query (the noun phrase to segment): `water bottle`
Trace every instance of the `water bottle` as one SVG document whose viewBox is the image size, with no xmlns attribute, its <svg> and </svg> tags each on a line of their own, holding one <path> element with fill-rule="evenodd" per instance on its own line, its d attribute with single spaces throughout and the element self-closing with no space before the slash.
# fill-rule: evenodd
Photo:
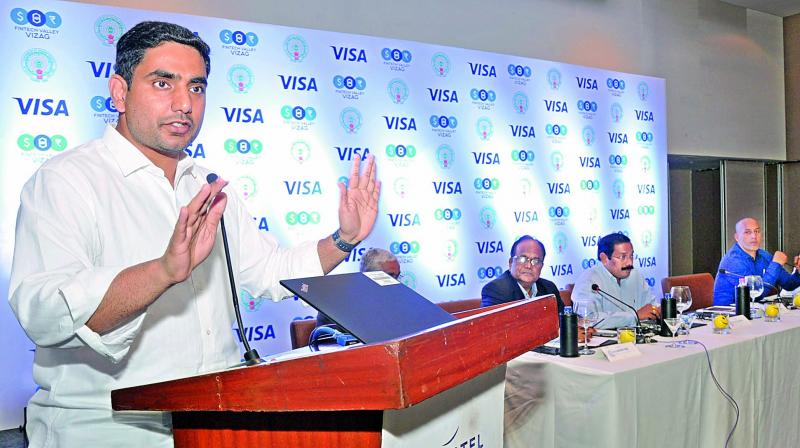
<svg viewBox="0 0 800 448">
<path fill-rule="evenodd" d="M 560 340 L 559 355 L 563 357 L 578 357 L 578 319 L 577 314 L 574 313 L 571 306 L 565 306 L 563 313 L 560 317 Z"/>
<path fill-rule="evenodd" d="M 751 301 L 750 293 L 750 289 L 747 284 L 743 277 L 736 288 L 736 298 L 735 302 L 736 308 L 736 315 L 744 315 L 747 319 L 751 319 L 750 301 Z"/>
<path fill-rule="evenodd" d="M 663 298 L 661 302 L 661 320 L 660 331 L 659 333 L 661 336 L 672 337 L 672 333 L 669 328 L 663 320 L 669 318 L 674 318 L 678 317 L 677 310 L 676 302 L 671 293 L 665 293 Z"/>
</svg>

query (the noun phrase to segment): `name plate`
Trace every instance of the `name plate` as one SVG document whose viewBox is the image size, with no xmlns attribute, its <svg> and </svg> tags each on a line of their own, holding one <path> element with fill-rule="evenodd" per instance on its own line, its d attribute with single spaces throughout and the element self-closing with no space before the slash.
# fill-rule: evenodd
<svg viewBox="0 0 800 448">
<path fill-rule="evenodd" d="M 729 318 L 729 322 L 730 328 L 741 327 L 747 327 L 751 325 L 751 321 L 743 315 L 737 315 Z"/>
<path fill-rule="evenodd" d="M 599 348 L 611 363 L 612 362 L 635 357 L 642 355 L 634 343 L 624 343 Z"/>
</svg>

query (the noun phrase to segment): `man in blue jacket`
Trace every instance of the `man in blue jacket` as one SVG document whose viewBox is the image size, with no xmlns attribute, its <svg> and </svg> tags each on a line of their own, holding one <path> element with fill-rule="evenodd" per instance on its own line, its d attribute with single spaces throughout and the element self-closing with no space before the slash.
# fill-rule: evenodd
<svg viewBox="0 0 800 448">
<path fill-rule="evenodd" d="M 735 289 L 741 277 L 749 275 L 758 275 L 762 277 L 765 284 L 765 295 L 769 291 L 771 286 L 788 290 L 792 290 L 800 286 L 800 275 L 796 271 L 790 275 L 782 266 L 788 262 L 788 256 L 780 251 L 776 251 L 773 255 L 761 248 L 762 236 L 760 225 L 756 219 L 747 216 L 736 223 L 734 239 L 736 241 L 721 260 L 718 268 L 726 273 L 717 272 L 714 288 L 714 305 L 731 305 L 735 300 Z M 794 266 L 800 265 L 800 257 L 794 257 Z"/>
</svg>

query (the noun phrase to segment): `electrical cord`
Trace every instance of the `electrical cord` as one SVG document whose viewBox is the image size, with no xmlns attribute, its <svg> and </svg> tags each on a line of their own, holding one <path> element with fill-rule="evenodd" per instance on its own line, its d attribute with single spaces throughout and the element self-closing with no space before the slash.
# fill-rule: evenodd
<svg viewBox="0 0 800 448">
<path fill-rule="evenodd" d="M 330 325 L 323 325 L 315 328 L 310 335 L 308 345 L 313 352 L 319 351 L 319 346 L 320 342 L 334 340 L 339 346 L 346 346 L 357 342 L 356 338 L 350 334 L 338 330 Z"/>
<path fill-rule="evenodd" d="M 740 409 L 737 403 L 730 393 L 727 392 L 721 385 L 715 375 L 711 362 L 710 354 L 708 348 L 701 342 L 697 340 L 684 340 L 679 342 L 695 344 L 702 346 L 705 352 L 709 369 L 709 371 L 714 382 L 719 391 L 732 407 L 734 409 L 736 417 L 732 427 L 728 435 L 724 446 L 727 448 L 729 445 L 734 432 L 738 425 L 740 414 Z"/>
</svg>

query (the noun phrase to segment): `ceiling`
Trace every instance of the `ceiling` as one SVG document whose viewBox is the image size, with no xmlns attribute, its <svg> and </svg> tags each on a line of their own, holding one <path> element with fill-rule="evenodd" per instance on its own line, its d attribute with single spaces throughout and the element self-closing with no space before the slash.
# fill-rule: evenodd
<svg viewBox="0 0 800 448">
<path fill-rule="evenodd" d="M 754 10 L 770 14 L 781 17 L 788 17 L 800 13 L 800 0 L 721 0 L 727 3 L 748 8 Z"/>
</svg>

